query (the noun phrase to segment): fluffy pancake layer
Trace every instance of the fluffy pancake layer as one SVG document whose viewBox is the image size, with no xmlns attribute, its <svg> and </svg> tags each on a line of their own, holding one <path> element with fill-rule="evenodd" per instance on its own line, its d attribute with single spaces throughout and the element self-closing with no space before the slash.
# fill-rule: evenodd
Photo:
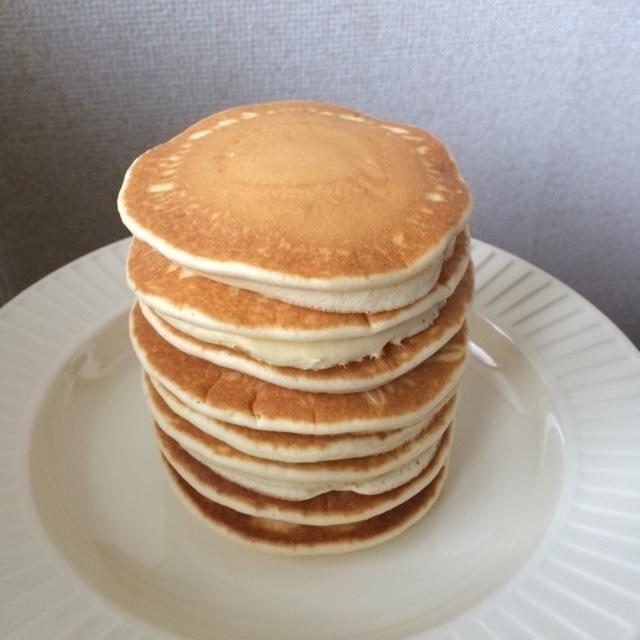
<svg viewBox="0 0 640 640">
<path fill-rule="evenodd" d="M 309 463 L 296 463 L 268 460 L 241 452 L 222 441 L 202 431 L 170 410 L 157 393 L 150 389 L 150 406 L 157 426 L 165 433 L 202 462 L 224 475 L 224 471 L 240 473 L 267 482 L 309 487 L 327 485 L 323 490 L 331 488 L 343 488 L 377 478 L 403 467 L 437 444 L 453 419 L 454 403 L 453 399 L 446 404 L 423 429 L 406 442 L 386 452 L 359 457 Z M 306 436 L 309 440 L 315 436 Z"/>
<path fill-rule="evenodd" d="M 448 152 L 438 140 L 421 129 L 374 118 L 333 105 L 309 102 L 284 102 L 240 107 L 207 117 L 172 139 L 140 156 L 128 170 L 117 202 L 123 220 L 135 236 L 144 240 L 177 264 L 293 304 L 335 311 L 374 311 L 397 308 L 415 301 L 436 277 L 448 246 L 467 223 L 470 201 L 468 190 Z"/>
<path fill-rule="evenodd" d="M 144 317 L 139 307 L 135 305 L 130 316 L 130 334 L 134 348 L 145 370 L 185 404 L 205 415 L 222 421 L 265 430 L 299 433 L 328 434 L 383 430 L 409 426 L 427 418 L 450 396 L 462 374 L 466 353 L 466 325 L 436 353 L 415 368 L 396 379 L 373 390 L 358 393 L 326 394 L 287 389 L 208 362 L 180 351 L 161 338 Z"/>
<path fill-rule="evenodd" d="M 269 496 L 261 492 L 248 489 L 231 481 L 200 462 L 162 431 L 158 430 L 157 434 L 161 450 L 165 458 L 181 478 L 205 497 L 244 514 L 301 524 L 324 526 L 349 523 L 367 519 L 394 508 L 412 497 L 427 486 L 436 476 L 448 459 L 450 443 L 450 438 L 443 438 L 431 460 L 414 478 L 388 491 L 367 495 L 347 490 L 330 490 L 307 499 L 295 501 Z"/>
<path fill-rule="evenodd" d="M 447 299 L 453 292 L 464 275 L 469 263 L 469 236 L 466 230 L 457 236 L 453 254 L 444 264 L 438 280 L 434 287 L 412 304 L 395 310 L 376 313 L 333 313 L 304 308 L 268 298 L 251 291 L 228 286 L 179 267 L 149 245 L 135 238 L 132 242 L 127 261 L 127 277 L 130 286 L 140 300 L 168 321 L 181 322 L 194 328 L 187 333 L 206 340 L 206 330 L 237 336 L 284 342 L 304 343 L 325 341 L 332 350 L 336 345 L 328 342 L 344 339 L 371 337 L 389 330 L 394 330 L 393 339 L 400 340 L 407 336 L 396 330 L 398 326 L 419 316 Z M 194 333 L 199 329 L 205 333 Z"/>
<path fill-rule="evenodd" d="M 184 404 L 157 381 L 145 376 L 145 387 L 149 397 L 151 387 L 173 412 L 203 432 L 250 456 L 285 462 L 304 463 L 354 458 L 377 454 L 391 450 L 412 439 L 430 423 L 429 419 L 409 427 L 384 431 L 357 433 L 344 433 L 332 435 L 309 435 L 274 431 L 263 431 L 219 421 L 204 415 Z M 155 398 L 148 398 L 152 403 Z"/>
<path fill-rule="evenodd" d="M 238 349 L 208 343 L 186 334 L 170 325 L 142 303 L 140 308 L 145 318 L 162 338 L 181 351 L 220 366 L 229 368 L 290 389 L 331 393 L 344 393 L 372 389 L 391 381 L 416 367 L 446 344 L 463 326 L 472 297 L 473 285 L 472 269 L 468 269 L 462 281 L 440 310 L 437 321 L 431 324 L 427 328 L 400 342 L 385 342 L 381 353 L 342 365 L 318 370 L 302 370 L 298 368 L 277 366 L 260 360 Z M 291 350 L 287 343 L 287 351 Z"/>
<path fill-rule="evenodd" d="M 378 544 L 398 535 L 420 519 L 433 506 L 443 487 L 447 469 L 445 464 L 431 482 L 412 497 L 393 508 L 378 515 L 351 523 L 322 526 L 295 523 L 245 514 L 211 500 L 200 493 L 181 477 L 165 458 L 169 478 L 177 493 L 196 514 L 217 531 L 248 545 L 276 553 L 295 555 L 308 555 L 346 552 L 368 547 Z"/>
</svg>

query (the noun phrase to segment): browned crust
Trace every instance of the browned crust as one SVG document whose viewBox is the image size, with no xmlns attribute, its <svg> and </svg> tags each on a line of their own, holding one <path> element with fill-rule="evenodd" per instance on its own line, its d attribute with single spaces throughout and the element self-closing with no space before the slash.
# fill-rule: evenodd
<svg viewBox="0 0 640 640">
<path fill-rule="evenodd" d="M 305 500 L 293 501 L 272 497 L 246 488 L 226 479 L 192 457 L 174 440 L 165 433 L 156 424 L 156 434 L 162 447 L 177 464 L 197 480 L 201 485 L 206 486 L 231 499 L 245 503 L 255 510 L 276 507 L 297 515 L 325 514 L 334 516 L 347 515 L 365 511 L 392 502 L 412 486 L 418 485 L 425 478 L 433 473 L 444 464 L 451 440 L 450 428 L 445 432 L 431 461 L 415 478 L 394 489 L 376 495 L 365 495 L 350 491 L 330 491 Z M 166 455 L 165 459 L 179 475 L 180 469 L 176 469 Z"/>
<path fill-rule="evenodd" d="M 246 439 L 259 443 L 269 442 L 274 449 L 283 448 L 293 449 L 324 448 L 340 442 L 361 437 L 374 437 L 383 442 L 389 437 L 398 433 L 402 428 L 369 432 L 329 434 L 319 434 L 311 437 L 307 434 L 300 434 L 288 432 L 272 431 L 265 431 L 221 421 L 218 421 L 225 430 L 231 431 Z M 164 392 L 172 396 L 177 402 L 181 402 L 165 388 Z M 430 422 L 430 418 L 423 423 L 426 427 Z M 149 382 L 149 389 L 154 386 Z"/>
<path fill-rule="evenodd" d="M 313 424 L 341 423 L 352 420 L 389 419 L 418 411 L 439 396 L 462 369 L 466 354 L 466 325 L 439 351 L 411 371 L 372 391 L 341 394 L 314 393 L 287 389 L 247 375 L 221 367 L 181 352 L 160 337 L 144 317 L 137 304 L 132 309 L 130 327 L 134 344 L 146 359 L 152 375 L 167 380 L 191 396 L 199 403 L 205 403 L 219 409 L 272 420 L 302 421 Z"/>
<path fill-rule="evenodd" d="M 429 423 L 412 439 L 389 451 L 360 457 L 318 462 L 311 462 L 291 463 L 264 459 L 244 453 L 234 448 L 215 437 L 202 431 L 188 421 L 174 413 L 161 397 L 156 390 L 151 387 L 149 391 L 150 400 L 170 423 L 171 427 L 185 436 L 197 441 L 201 445 L 211 451 L 213 455 L 249 462 L 257 462 L 263 465 L 275 468 L 286 469 L 292 468 L 312 471 L 365 471 L 379 467 L 401 456 L 411 448 L 415 441 L 444 430 L 447 425 L 447 416 L 451 415 L 455 399 L 451 399 L 440 409 Z M 308 435 L 303 437 L 309 442 L 319 436 Z"/>
<path fill-rule="evenodd" d="M 143 297 L 161 300 L 178 309 L 191 310 L 222 324 L 253 329 L 279 328 L 309 330 L 349 326 L 367 327 L 372 323 L 388 319 L 402 312 L 403 308 L 371 314 L 357 313 L 332 313 L 288 304 L 251 291 L 229 286 L 196 274 L 185 276 L 185 272 L 143 241 L 133 238 L 127 261 L 127 275 L 133 289 Z M 445 284 L 468 257 L 470 241 L 467 231 L 458 235 L 452 256 L 444 263 L 437 284 Z"/>
<path fill-rule="evenodd" d="M 304 378 L 315 381 L 358 380 L 373 378 L 399 369 L 409 360 L 431 345 L 438 345 L 455 328 L 462 327 L 473 295 L 473 268 L 470 264 L 463 278 L 440 311 L 437 320 L 424 330 L 396 344 L 390 342 L 385 346 L 381 357 L 369 357 L 356 361 L 319 370 L 306 370 L 290 367 L 280 367 L 263 363 L 275 372 L 297 378 Z M 169 333 L 174 335 L 179 339 L 188 340 L 203 349 L 211 348 L 243 357 L 252 360 L 256 359 L 240 350 L 235 350 L 219 345 L 214 346 L 186 334 L 168 324 L 149 308 L 148 313 L 154 314 L 156 319 Z"/>
<path fill-rule="evenodd" d="M 132 165 L 120 195 L 120 207 L 137 225 L 168 244 L 191 255 L 220 262 L 236 262 L 276 272 L 310 278 L 354 277 L 405 270 L 433 249 L 462 222 L 470 204 L 469 193 L 445 147 L 434 136 L 418 128 L 370 117 L 335 105 L 292 101 L 244 106 L 211 115 L 166 142 L 146 152 Z M 343 119 L 338 114 L 362 116 L 363 122 Z M 190 135 L 209 130 L 210 134 L 193 141 Z M 242 113 L 259 113 L 259 117 L 243 120 Z M 399 127 L 406 132 L 399 135 L 384 127 Z M 236 120 L 232 126 L 217 127 L 222 121 Z M 438 193 L 440 199 L 427 199 L 429 193 Z"/>
<path fill-rule="evenodd" d="M 163 458 L 172 479 L 181 494 L 203 518 L 218 528 L 222 528 L 230 534 L 247 542 L 285 548 L 300 546 L 312 548 L 339 544 L 360 546 L 368 540 L 384 537 L 394 531 L 403 529 L 439 492 L 446 474 L 445 467 L 441 470 L 433 481 L 409 500 L 384 513 L 365 520 L 347 524 L 322 526 L 287 523 L 281 521 L 246 515 L 207 499 L 186 483 L 167 461 Z"/>
</svg>

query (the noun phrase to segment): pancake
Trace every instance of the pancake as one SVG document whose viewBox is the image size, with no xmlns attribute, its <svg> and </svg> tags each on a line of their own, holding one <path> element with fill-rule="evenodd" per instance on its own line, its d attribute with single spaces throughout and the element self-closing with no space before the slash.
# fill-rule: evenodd
<svg viewBox="0 0 640 640">
<path fill-rule="evenodd" d="M 178 339 L 181 333 L 203 343 L 203 348 L 207 347 L 206 343 L 213 344 L 244 353 L 253 359 L 279 367 L 291 367 L 297 369 L 316 371 L 331 368 L 368 357 L 379 357 L 387 344 L 392 341 L 397 342 L 421 332 L 436 320 L 440 311 L 440 305 L 434 305 L 422 314 L 388 330 L 370 336 L 326 341 L 290 342 L 248 337 L 204 329 L 167 316 L 152 312 L 155 317 L 162 321 L 158 328 L 147 310 L 151 309 L 140 302 L 146 317 L 163 336 L 171 342 L 171 333 Z"/>
<path fill-rule="evenodd" d="M 191 510 L 217 531 L 239 541 L 259 549 L 276 553 L 295 555 L 309 555 L 347 552 L 379 544 L 398 535 L 420 519 L 433 505 L 441 492 L 446 476 L 446 466 L 441 469 L 431 483 L 411 498 L 394 508 L 379 515 L 352 523 L 326 526 L 318 526 L 290 523 L 279 520 L 246 515 L 208 499 L 193 488 L 165 460 L 168 477 L 177 494 Z"/>
<path fill-rule="evenodd" d="M 159 336 L 135 305 L 130 315 L 130 333 L 133 346 L 144 369 L 184 403 L 203 414 L 223 421 L 259 429 L 298 433 L 325 434 L 385 430 L 412 425 L 428 417 L 452 393 L 462 374 L 466 353 L 466 326 L 435 354 L 412 370 L 375 390 L 356 393 L 324 394 L 287 389 L 232 370 L 221 367 L 181 352 Z"/>
<path fill-rule="evenodd" d="M 450 400 L 426 427 L 407 442 L 387 452 L 356 458 L 308 463 L 295 463 L 267 460 L 241 452 L 212 436 L 203 432 L 171 411 L 154 390 L 150 388 L 149 401 L 151 410 L 157 426 L 193 456 L 220 473 L 224 473 L 223 468 L 274 483 L 316 486 L 322 484 L 329 484 L 336 488 L 378 477 L 388 472 L 396 470 L 411 461 L 437 443 L 452 421 L 455 407 L 455 399 Z"/>
<path fill-rule="evenodd" d="M 421 297 L 437 279 L 446 250 L 466 224 L 471 203 L 468 190 L 447 150 L 433 135 L 414 127 L 381 120 L 336 106 L 319 103 L 291 101 L 238 107 L 207 117 L 170 140 L 144 153 L 128 169 L 117 203 L 123 221 L 132 233 L 178 264 L 218 280 L 298 305 L 333 311 L 373 312 L 402 307 Z"/>
<path fill-rule="evenodd" d="M 294 523 L 321 526 L 343 524 L 371 518 L 395 507 L 409 499 L 428 485 L 436 476 L 448 459 L 450 438 L 443 439 L 431 461 L 414 479 L 392 490 L 375 495 L 365 495 L 347 491 L 330 491 L 309 499 L 295 502 L 269 497 L 257 492 L 249 490 L 226 479 L 199 462 L 187 453 L 178 443 L 158 429 L 158 437 L 162 454 L 179 476 L 201 495 L 222 505 L 244 514 Z"/>
<path fill-rule="evenodd" d="M 351 312 L 372 313 L 396 309 L 412 303 L 421 297 L 434 286 L 438 279 L 447 256 L 453 251 L 455 237 L 445 244 L 437 262 L 403 281 L 380 287 L 345 291 L 305 290 L 298 287 L 284 287 L 272 284 L 257 283 L 253 280 L 229 276 L 215 275 L 216 280 L 227 285 L 256 292 L 263 296 L 307 308 L 337 312 Z"/>
<path fill-rule="evenodd" d="M 269 480 L 222 466 L 210 463 L 195 452 L 189 449 L 185 449 L 192 457 L 224 478 L 238 485 L 266 496 L 294 502 L 307 500 L 331 491 L 349 491 L 362 495 L 378 495 L 404 485 L 418 476 L 431 462 L 438 449 L 438 441 L 401 466 L 378 476 L 348 483 L 331 482 L 312 484 L 290 481 Z M 448 437 L 449 429 L 442 437 Z"/>
<path fill-rule="evenodd" d="M 237 371 L 286 388 L 325 393 L 344 393 L 362 391 L 375 388 L 387 383 L 416 367 L 447 343 L 463 326 L 471 300 L 473 289 L 472 267 L 470 266 L 463 280 L 441 310 L 435 323 L 401 343 L 388 343 L 379 357 L 369 357 L 343 365 L 320 370 L 301 370 L 291 367 L 277 367 L 258 360 L 238 350 L 207 343 L 187 335 L 168 324 L 144 304 L 140 305 L 142 313 L 159 335 L 177 349 L 217 365 Z"/>
<path fill-rule="evenodd" d="M 226 347 L 246 353 L 253 358 L 272 365 L 290 367 L 306 370 L 321 370 L 341 365 L 368 357 L 379 357 L 388 342 L 397 342 L 421 332 L 436 320 L 440 311 L 441 303 L 434 305 L 421 314 L 397 326 L 370 336 L 336 340 L 301 342 L 291 342 L 247 337 L 204 329 L 188 324 L 165 315 L 159 316 L 163 321 L 179 331 L 201 341 Z"/>
<path fill-rule="evenodd" d="M 127 280 L 137 299 L 130 313 L 130 339 L 144 372 L 143 381 L 164 466 L 178 496 L 213 528 L 254 547 L 280 553 L 301 554 L 336 553 L 371 546 L 401 533 L 429 510 L 440 493 L 447 473 L 457 395 L 467 353 L 467 316 L 474 288 L 467 224 L 472 203 L 467 187 L 447 150 L 430 132 L 319 102 L 285 101 L 237 107 L 208 117 L 136 159 L 127 172 L 117 200 L 121 218 L 134 236 L 127 261 Z"/>
<path fill-rule="evenodd" d="M 127 278 L 130 287 L 141 301 L 169 322 L 182 322 L 191 327 L 230 334 L 268 340 L 299 342 L 303 343 L 369 337 L 394 328 L 422 314 L 448 298 L 458 285 L 468 267 L 470 240 L 466 230 L 457 237 L 452 256 L 444 263 L 439 279 L 434 288 L 414 303 L 399 309 L 371 314 L 357 313 L 332 313 L 299 307 L 265 297 L 250 291 L 227 286 L 184 269 L 171 262 L 149 245 L 135 238 L 131 244 L 127 261 Z M 206 340 L 206 334 L 186 332 Z M 407 337 L 396 331 L 394 339 Z"/>
<path fill-rule="evenodd" d="M 203 415 L 184 404 L 158 382 L 145 375 L 145 388 L 150 384 L 171 410 L 200 430 L 211 435 L 243 453 L 264 459 L 298 463 L 345 459 L 376 454 L 391 450 L 412 439 L 430 423 L 430 419 L 409 427 L 393 430 L 354 434 L 346 433 L 331 435 L 315 435 L 311 438 L 307 435 L 274 431 L 263 431 L 223 422 Z"/>
</svg>

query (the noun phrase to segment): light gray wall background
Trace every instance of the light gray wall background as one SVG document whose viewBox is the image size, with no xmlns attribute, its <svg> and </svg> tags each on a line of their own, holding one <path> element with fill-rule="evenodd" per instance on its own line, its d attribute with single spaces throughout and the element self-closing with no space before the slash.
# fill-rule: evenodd
<svg viewBox="0 0 640 640">
<path fill-rule="evenodd" d="M 0 145 L 0 300 L 5 300 L 52 269 L 81 254 L 125 235 L 114 204 L 123 172 L 136 155 L 212 111 L 240 103 L 290 97 L 323 99 L 422 126 L 438 134 L 453 151 L 475 195 L 474 234 L 534 262 L 570 284 L 613 318 L 640 345 L 640 5 L 636 2 L 548 1 L 349 1 L 231 0 L 182 2 L 151 0 L 47 1 L 0 2 Z"/>
</svg>

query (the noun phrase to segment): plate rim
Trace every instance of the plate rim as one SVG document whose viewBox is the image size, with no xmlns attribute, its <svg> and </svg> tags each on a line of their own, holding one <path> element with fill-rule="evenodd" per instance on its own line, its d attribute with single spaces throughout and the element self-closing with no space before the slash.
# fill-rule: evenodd
<svg viewBox="0 0 640 640">
<path fill-rule="evenodd" d="M 129 241 L 128 237 L 90 252 L 60 267 L 19 293 L 0 308 L 0 384 L 0 406 L 10 409 L 0 416 L 0 452 L 14 457 L 15 474 L 0 478 L 2 509 L 0 516 L 0 534 L 3 540 L 14 541 L 16 528 L 34 536 L 26 543 L 32 545 L 41 563 L 53 563 L 45 583 L 30 593 L 35 604 L 12 629 L 17 630 L 46 619 L 47 613 L 65 608 L 71 617 L 65 623 L 74 626 L 73 611 L 82 612 L 80 623 L 89 620 L 102 636 L 117 631 L 124 637 L 149 638 L 178 638 L 106 600 L 71 569 L 59 565 L 66 564 L 41 527 L 32 505 L 22 506 L 15 496 L 29 491 L 28 465 L 19 463 L 26 460 L 33 421 L 39 410 L 43 392 L 74 351 L 120 313 L 132 298 L 124 278 L 123 260 Z M 625 381 L 640 375 L 640 353 L 628 337 L 598 308 L 569 286 L 528 261 L 475 238 L 471 245 L 478 275 L 492 262 L 500 267 L 493 278 L 487 278 L 478 289 L 474 306 L 481 305 L 483 318 L 511 326 L 510 336 L 520 337 L 519 346 L 546 381 L 550 374 L 548 369 L 540 370 L 540 357 L 529 354 L 530 345 L 515 327 L 505 314 L 549 289 L 562 292 L 562 299 L 576 303 L 592 318 L 598 331 L 610 333 L 618 350 L 631 361 L 633 371 L 622 376 Z M 536 576 L 533 564 L 539 565 L 547 557 L 551 544 L 559 541 L 561 509 L 557 509 L 551 526 L 530 557 L 508 581 L 484 600 L 457 617 L 437 627 L 417 634 L 421 638 L 460 638 L 457 634 L 472 628 L 478 637 L 501 638 L 502 630 L 515 626 L 522 632 L 537 635 L 520 619 L 523 611 L 537 612 L 536 624 L 556 624 L 567 632 L 565 637 L 585 637 L 582 628 L 537 590 L 522 590 L 522 583 Z M 1 366 L 8 350 L 15 358 L 25 356 L 42 364 L 37 374 L 22 371 L 19 377 L 35 376 L 32 406 L 21 415 L 19 398 L 12 397 L 12 386 Z M 63 305 L 49 296 L 54 284 L 58 291 L 66 289 L 68 299 L 92 307 L 94 313 L 79 318 L 77 330 L 56 331 L 51 322 L 43 322 L 34 309 L 56 309 L 64 315 Z M 519 305 L 491 311 L 490 307 L 525 280 L 544 281 L 537 292 L 527 295 Z M 584 607 L 600 613 L 598 605 L 579 592 L 566 593 L 552 578 L 543 575 L 542 582 L 565 602 L 573 593 L 577 611 Z M 488 301 L 486 294 L 515 264 L 521 273 Z M 640 630 L 640 618 L 629 621 L 617 613 L 609 617 L 617 629 Z M 598 585 L 604 592 L 615 593 L 617 587 L 636 596 L 640 607 L 640 567 L 636 593 L 616 583 Z M 93 289 L 91 304 L 70 287 L 79 282 Z M 580 460 L 575 459 L 576 468 L 565 464 L 565 475 L 573 473 L 577 484 Z M 577 431 L 579 426 L 560 394 L 559 401 Z M 10 550 L 25 544 L 4 546 L 0 558 L 10 557 Z M 584 457 L 584 443 L 575 442 L 573 452 Z M 0 580 L 15 573 L 15 567 L 7 573 L 0 561 Z M 500 613 L 492 618 L 489 611 L 501 600 Z M 12 346 L 5 336 L 7 328 L 16 340 Z M 633 400 L 640 406 L 640 384 Z M 8 604 L 0 599 L 0 613 Z M 555 405 L 559 393 L 556 389 L 552 397 Z M 18 527 L 10 520 L 13 515 L 19 523 Z M 30 339 L 31 350 L 24 345 Z M 45 331 L 46 341 L 38 331 Z M 636 419 L 623 417 L 611 420 Z"/>
</svg>

